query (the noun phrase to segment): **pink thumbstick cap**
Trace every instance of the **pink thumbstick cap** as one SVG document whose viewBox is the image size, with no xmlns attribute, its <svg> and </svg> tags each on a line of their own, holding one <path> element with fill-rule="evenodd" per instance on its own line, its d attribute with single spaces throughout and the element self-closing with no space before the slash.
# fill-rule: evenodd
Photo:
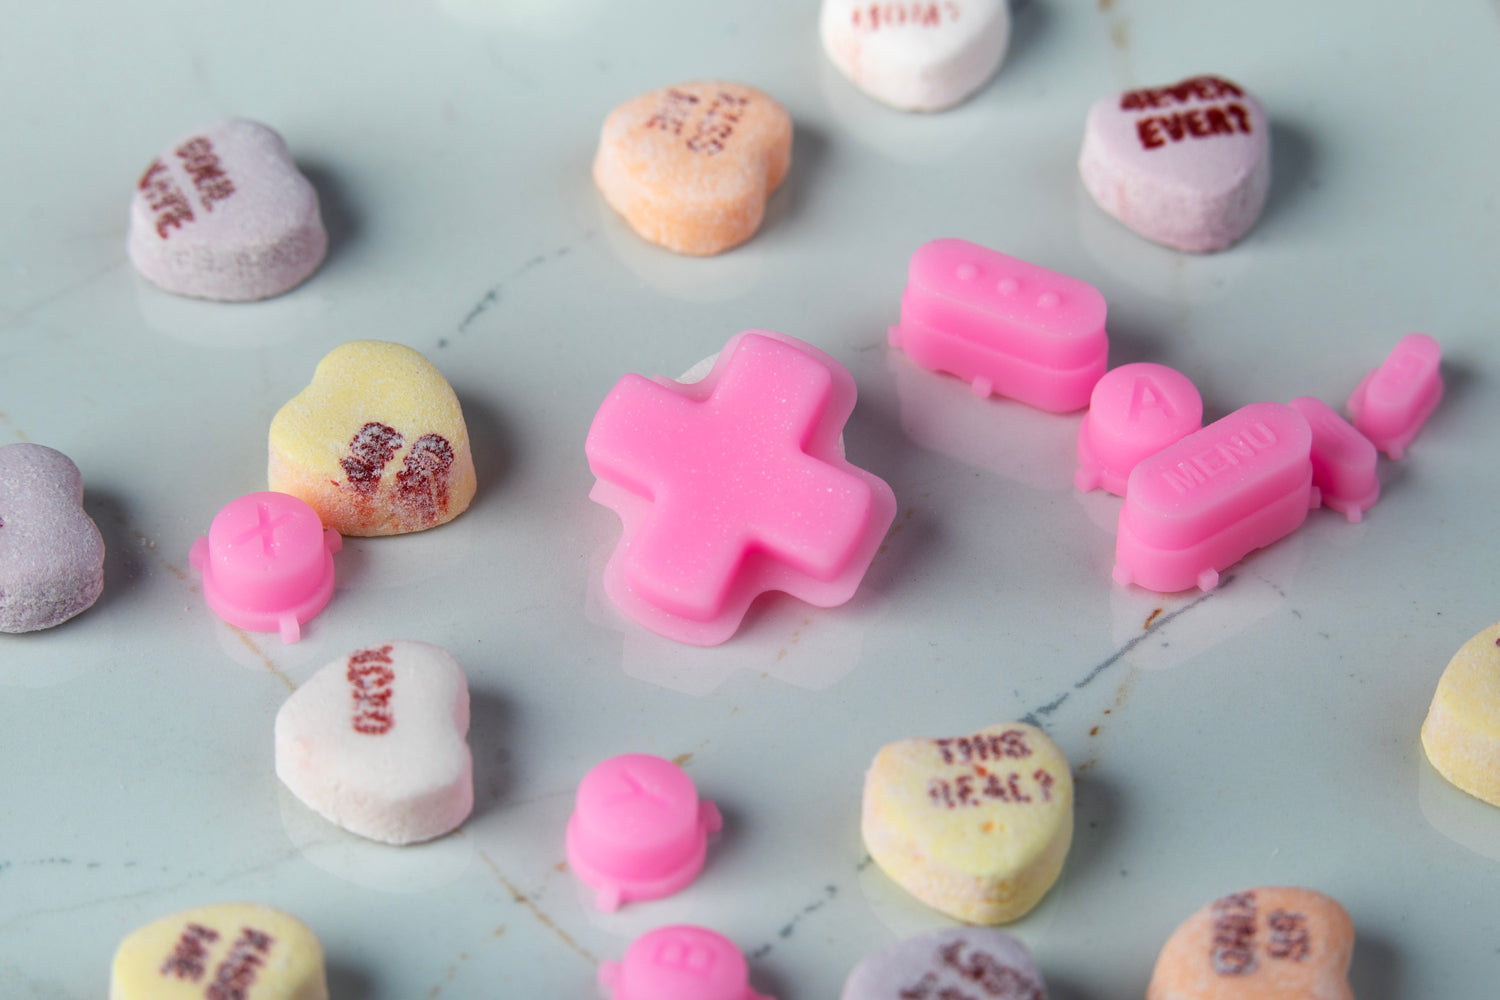
<svg viewBox="0 0 1500 1000">
<path fill-rule="evenodd" d="M 598 980 L 610 1000 L 774 1000 L 756 992 L 748 984 L 748 965 L 743 955 L 731 941 L 714 931 L 692 925 L 672 925 L 650 931 L 633 941 L 621 962 L 606 960 L 599 967 Z"/>
<path fill-rule="evenodd" d="M 300 625 L 315 616 L 329 601 L 335 584 L 332 554 L 341 548 L 341 536 L 333 529 L 324 529 L 316 512 L 302 500 L 284 493 L 264 492 L 242 496 L 225 506 L 214 518 L 207 536 L 196 539 L 189 553 L 190 565 L 202 572 L 205 597 L 210 608 L 229 624 L 252 631 L 279 632 L 284 642 L 296 642 L 300 637 Z"/>
<path fill-rule="evenodd" d="M 1355 427 L 1391 459 L 1400 459 L 1442 397 L 1444 387 L 1440 373 L 1441 347 L 1435 339 L 1425 334 L 1415 333 L 1403 337 L 1381 365 L 1367 374 L 1348 399 L 1347 406 Z"/>
<path fill-rule="evenodd" d="M 1363 512 L 1375 504 L 1381 491 L 1377 473 L 1378 455 L 1374 444 L 1320 399 L 1305 396 L 1292 399 L 1288 405 L 1306 417 L 1312 432 L 1311 458 L 1314 484 L 1320 492 L 1323 504 L 1345 515 L 1351 523 L 1361 521 Z"/>
<path fill-rule="evenodd" d="M 1079 468 L 1075 476 L 1075 486 L 1084 492 L 1099 487 L 1123 497 L 1130 472 L 1138 462 L 1201 428 L 1203 407 L 1200 393 L 1189 378 L 1172 368 L 1155 363 L 1131 363 L 1110 370 L 1093 387 L 1089 410 L 1079 428 L 1078 447 Z"/>
<path fill-rule="evenodd" d="M 644 754 L 627 754 L 611 758 L 593 767 L 580 783 L 566 833 L 566 850 L 569 864 L 585 884 L 596 890 L 596 905 L 602 910 L 615 911 L 623 902 L 661 898 L 681 890 L 695 878 L 704 864 L 708 835 L 721 829 L 722 818 L 713 801 L 700 801 L 693 782 L 680 767 L 662 758 Z"/>
</svg>

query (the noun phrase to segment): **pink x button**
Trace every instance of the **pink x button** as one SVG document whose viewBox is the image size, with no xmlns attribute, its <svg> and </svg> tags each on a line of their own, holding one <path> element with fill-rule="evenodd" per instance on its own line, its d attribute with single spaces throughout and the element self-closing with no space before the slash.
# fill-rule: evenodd
<svg viewBox="0 0 1500 1000">
<path fill-rule="evenodd" d="M 823 608 L 842 604 L 853 595 L 894 517 L 895 499 L 887 483 L 844 459 L 839 438 L 857 395 L 852 376 L 828 355 L 798 340 L 774 332 L 751 330 L 733 336 L 704 380 L 689 384 L 628 374 L 617 383 L 602 404 L 587 435 L 586 454 L 597 481 L 590 497 L 620 514 L 624 533 L 603 574 L 606 593 L 631 619 L 669 638 L 698 645 L 715 645 L 733 636 L 755 596 L 776 589 Z"/>
</svg>

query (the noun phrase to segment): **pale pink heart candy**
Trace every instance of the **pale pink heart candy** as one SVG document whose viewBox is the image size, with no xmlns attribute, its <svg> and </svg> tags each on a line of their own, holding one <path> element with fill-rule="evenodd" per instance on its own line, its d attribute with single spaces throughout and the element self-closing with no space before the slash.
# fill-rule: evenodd
<svg viewBox="0 0 1500 1000">
<path fill-rule="evenodd" d="M 77 466 L 66 456 L 51 448 L 29 443 L 19 443 L 0 447 L 0 633 L 28 632 L 55 626 L 91 607 L 102 591 L 105 548 L 99 530 L 82 506 L 83 482 Z"/>
<path fill-rule="evenodd" d="M 228 119 L 181 137 L 145 169 L 131 203 L 128 256 L 143 276 L 166 290 L 181 295 L 226 301 L 249 301 L 278 295 L 300 284 L 320 265 L 328 244 L 314 188 L 296 168 L 283 138 L 267 126 L 241 119 Z"/>
<path fill-rule="evenodd" d="M 1099 99 L 1089 111 L 1079 165 L 1084 185 L 1102 209 L 1145 238 L 1182 250 L 1205 253 L 1226 248 L 1246 234 L 1261 214 L 1270 182 L 1270 129 L 1259 101 L 1239 85 L 1215 76 L 1199 76 L 1169 86 L 1136 90 Z"/>
<path fill-rule="evenodd" d="M 322 668 L 287 699 L 274 721 L 276 774 L 304 804 L 340 827 L 367 838 L 396 845 L 431 839 L 455 829 L 470 813 L 473 802 L 472 756 L 465 739 L 469 724 L 469 697 L 465 676 L 454 658 L 438 646 L 410 640 L 394 640 L 356 651 Z"/>
<path fill-rule="evenodd" d="M 824 0 L 820 16 L 820 33 L 824 49 L 832 63 L 865 93 L 898 109 L 917 111 L 938 111 L 959 103 L 981 88 L 997 70 L 1003 60 L 1010 32 L 1009 10 L 1005 0 Z"/>
</svg>

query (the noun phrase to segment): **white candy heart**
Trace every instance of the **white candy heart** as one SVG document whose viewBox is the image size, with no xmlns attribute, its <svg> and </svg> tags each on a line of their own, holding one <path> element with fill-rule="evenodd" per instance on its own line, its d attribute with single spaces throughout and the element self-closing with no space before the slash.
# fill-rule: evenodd
<svg viewBox="0 0 1500 1000">
<path fill-rule="evenodd" d="M 1186 251 L 1207 252 L 1227 248 L 1250 230 L 1262 210 L 1270 183 L 1269 124 L 1259 102 L 1240 86 L 1217 76 L 1198 76 L 1170 86 L 1140 89 L 1100 99 L 1089 111 L 1079 165 L 1085 187 L 1104 210 L 1147 239 Z"/>
<path fill-rule="evenodd" d="M 901 941 L 863 959 L 847 978 L 840 1000 L 1046 1000 L 1046 994 L 1037 965 L 1023 942 L 1000 930 L 973 927 L 946 929 Z"/>
<path fill-rule="evenodd" d="M 825 51 L 833 64 L 868 95 L 902 110 L 935 111 L 957 104 L 981 88 L 1001 65 L 1010 33 L 1008 5 L 1002 0 L 824 0 L 820 16 L 820 33 Z"/>
<path fill-rule="evenodd" d="M 218 300 L 247 301 L 278 295 L 302 283 L 318 266 L 326 253 L 327 237 L 320 215 L 316 191 L 295 166 L 283 138 L 263 124 L 231 118 L 199 130 L 170 145 L 144 172 L 131 203 L 128 251 L 132 262 L 148 280 L 175 294 Z"/>
<path fill-rule="evenodd" d="M 455 829 L 470 813 L 473 802 L 472 757 L 465 739 L 469 724 L 469 698 L 465 676 L 455 659 L 439 646 L 408 640 L 395 640 L 357 651 L 322 668 L 283 703 L 275 722 L 276 774 L 303 803 L 335 824 L 364 837 L 393 844 L 405 844 L 434 838 Z"/>
</svg>

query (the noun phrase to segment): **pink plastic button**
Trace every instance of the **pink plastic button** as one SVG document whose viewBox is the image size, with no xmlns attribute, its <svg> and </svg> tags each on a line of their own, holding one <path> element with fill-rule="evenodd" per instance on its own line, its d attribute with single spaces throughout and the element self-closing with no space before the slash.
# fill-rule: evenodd
<svg viewBox="0 0 1500 1000">
<path fill-rule="evenodd" d="M 1090 407 L 1079 428 L 1078 447 L 1079 468 L 1075 476 L 1075 486 L 1084 492 L 1100 486 L 1111 493 L 1124 496 L 1129 471 L 1141 460 L 1202 427 L 1202 399 L 1195 385 L 1183 374 L 1166 366 L 1150 363 L 1132 363 L 1110 370 L 1097 382 L 1091 394 Z"/>
<path fill-rule="evenodd" d="M 1304 521 L 1310 508 L 1318 506 L 1310 455 L 1312 432 L 1305 418 L 1291 407 L 1263 401 L 1242 408 L 1138 463 L 1129 476 L 1119 523 L 1114 579 L 1122 585 L 1133 583 L 1158 592 L 1173 592 L 1197 586 L 1206 591 L 1217 585 L 1220 572 L 1253 551 L 1286 536 Z"/>
<path fill-rule="evenodd" d="M 1345 515 L 1350 522 L 1359 522 L 1364 512 L 1378 500 L 1380 488 L 1377 472 L 1378 455 L 1374 444 L 1320 399 L 1305 396 L 1292 399 L 1289 404 L 1306 418 L 1312 431 L 1311 457 L 1314 481 L 1323 504 Z"/>
<path fill-rule="evenodd" d="M 301 626 L 325 607 L 335 586 L 332 554 L 341 548 L 341 536 L 332 529 L 325 530 L 313 508 L 296 497 L 274 491 L 244 495 L 225 506 L 214 518 L 207 537 L 199 537 L 190 549 L 189 564 L 202 572 L 205 597 L 210 608 L 229 624 L 252 631 L 268 632 L 279 631 L 284 642 L 297 642 Z"/>
<path fill-rule="evenodd" d="M 951 373 L 968 382 L 980 397 L 997 393 L 1051 412 L 1070 412 L 1088 405 L 1091 390 L 1106 370 L 1108 345 L 1105 327 L 1106 306 L 1102 295 L 1087 283 L 967 241 L 949 238 L 927 242 L 914 253 L 902 302 L 900 323 L 889 330 L 889 341 L 925 368 Z"/>
<path fill-rule="evenodd" d="M 568 863 L 583 882 L 596 890 L 596 904 L 600 910 L 615 911 L 623 902 L 661 898 L 676 893 L 694 880 L 705 862 L 707 837 L 721 828 L 723 819 L 713 801 L 700 801 L 694 783 L 679 766 L 656 756 L 629 753 L 611 758 L 590 769 L 580 784 L 565 836 Z"/>
<path fill-rule="evenodd" d="M 1414 333 L 1402 338 L 1384 362 L 1365 376 L 1348 399 L 1347 406 L 1356 428 L 1392 459 L 1400 459 L 1442 397 L 1443 383 L 1439 370 L 1442 350 L 1436 340 L 1426 334 Z"/>
<path fill-rule="evenodd" d="M 600 964 L 597 978 L 610 1000 L 774 1000 L 752 990 L 748 982 L 748 964 L 738 948 L 724 936 L 705 928 L 688 925 L 672 925 L 650 931 L 633 941 L 621 962 L 606 960 Z"/>
<path fill-rule="evenodd" d="M 715 645 L 733 636 L 755 596 L 776 589 L 823 608 L 841 604 L 851 598 L 895 516 L 895 499 L 887 483 L 844 459 L 838 438 L 855 402 L 856 389 L 851 375 L 828 355 L 798 340 L 770 331 L 750 330 L 731 337 L 707 376 L 693 384 L 627 375 L 614 386 L 597 412 L 586 441 L 586 455 L 598 482 L 589 496 L 620 515 L 624 532 L 604 571 L 605 592 L 631 619 L 669 638 L 698 645 Z"/>
</svg>

